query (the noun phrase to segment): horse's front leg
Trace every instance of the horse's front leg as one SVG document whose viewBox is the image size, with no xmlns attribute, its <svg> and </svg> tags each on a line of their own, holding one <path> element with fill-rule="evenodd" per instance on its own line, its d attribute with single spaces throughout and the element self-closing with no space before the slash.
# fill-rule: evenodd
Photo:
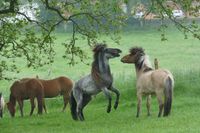
<svg viewBox="0 0 200 133">
<path fill-rule="evenodd" d="M 20 112 L 22 117 L 23 117 L 23 100 L 19 99 L 17 100 L 20 108 Z"/>
<path fill-rule="evenodd" d="M 116 94 L 116 98 L 114 106 L 114 109 L 117 109 L 119 101 L 120 94 L 118 90 L 112 86 L 111 86 L 110 90 Z"/>
<path fill-rule="evenodd" d="M 110 113 L 111 109 L 111 104 L 112 98 L 110 93 L 108 89 L 107 88 L 103 88 L 102 90 L 109 102 L 108 105 L 107 109 L 107 113 Z"/>
</svg>

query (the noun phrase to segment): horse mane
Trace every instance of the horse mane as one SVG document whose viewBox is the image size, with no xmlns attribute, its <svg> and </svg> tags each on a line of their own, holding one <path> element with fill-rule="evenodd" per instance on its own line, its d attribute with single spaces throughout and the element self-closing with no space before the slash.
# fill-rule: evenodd
<svg viewBox="0 0 200 133">
<path fill-rule="evenodd" d="M 14 96 L 13 97 L 11 92 L 9 99 L 9 102 L 13 104 L 15 107 L 16 103 L 16 100 Z"/>
<path fill-rule="evenodd" d="M 144 56 L 145 52 L 144 54 L 144 49 L 140 47 L 135 47 L 131 48 L 129 52 L 133 55 L 137 54 L 138 53 L 143 54 Z"/>
<path fill-rule="evenodd" d="M 91 73 L 92 77 L 97 85 L 98 86 L 100 87 L 102 82 L 103 82 L 103 79 L 102 79 L 98 70 L 96 66 L 92 66 L 92 68 Z"/>
<path fill-rule="evenodd" d="M 93 59 L 94 57 L 94 60 L 92 64 L 92 72 L 96 72 L 95 71 L 99 72 L 97 66 L 99 65 L 98 62 L 98 55 L 103 49 L 107 47 L 106 44 L 100 44 L 100 43 L 96 45 L 93 50 L 94 54 Z"/>
<path fill-rule="evenodd" d="M 146 72 L 154 70 L 153 69 L 151 63 L 149 59 L 149 56 L 147 55 L 145 55 L 143 64 L 144 70 L 142 71 Z"/>
<path fill-rule="evenodd" d="M 102 44 L 100 43 L 96 45 L 93 50 L 94 54 L 93 59 L 94 57 L 94 60 L 92 64 L 91 74 L 93 79 L 94 79 L 95 82 L 98 87 L 101 87 L 105 85 L 107 86 L 111 86 L 110 85 L 107 80 L 105 80 L 103 76 L 102 76 L 100 71 L 99 68 L 98 56 L 101 51 L 108 46 L 106 44 Z"/>
<path fill-rule="evenodd" d="M 98 45 L 97 43 L 93 49 L 94 55 L 94 62 L 98 56 L 99 52 L 105 48 L 107 47 L 107 45 L 102 43 L 98 43 Z"/>
<path fill-rule="evenodd" d="M 136 59 L 135 65 L 138 70 L 142 69 L 143 68 L 145 69 L 142 71 L 147 72 L 153 70 L 151 63 L 149 59 L 149 56 L 145 54 L 144 49 L 140 47 L 134 47 L 130 49 L 130 54 L 135 56 L 135 61 Z"/>
</svg>

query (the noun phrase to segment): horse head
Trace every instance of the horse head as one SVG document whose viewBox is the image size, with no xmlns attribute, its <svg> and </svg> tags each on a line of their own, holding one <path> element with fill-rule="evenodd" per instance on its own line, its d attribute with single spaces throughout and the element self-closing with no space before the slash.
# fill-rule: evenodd
<svg viewBox="0 0 200 133">
<path fill-rule="evenodd" d="M 113 80 L 112 75 L 110 69 L 109 62 L 108 60 L 112 58 L 119 57 L 121 52 L 121 50 L 116 48 L 109 48 L 105 45 L 107 44 L 97 44 L 93 50 L 94 54 L 94 60 L 92 64 L 92 76 L 95 81 L 95 82 L 99 89 L 100 88 L 104 86 L 108 87 L 112 84 Z"/>
<path fill-rule="evenodd" d="M 14 117 L 15 115 L 15 106 L 11 103 L 13 102 L 8 102 L 7 105 L 7 107 L 9 111 L 11 116 Z"/>
<path fill-rule="evenodd" d="M 119 49 L 115 48 L 107 48 L 106 44 L 97 44 L 93 50 L 95 58 L 99 53 L 103 53 L 101 54 L 106 55 L 104 56 L 108 59 L 112 58 L 119 57 L 121 52 L 123 52 Z"/>
<path fill-rule="evenodd" d="M 145 55 L 144 50 L 140 47 L 134 47 L 130 49 L 130 54 L 126 55 L 125 56 L 121 58 L 121 62 L 126 63 L 130 63 L 128 64 L 132 63 L 136 64 L 137 63 L 141 63 L 141 57 Z"/>
</svg>

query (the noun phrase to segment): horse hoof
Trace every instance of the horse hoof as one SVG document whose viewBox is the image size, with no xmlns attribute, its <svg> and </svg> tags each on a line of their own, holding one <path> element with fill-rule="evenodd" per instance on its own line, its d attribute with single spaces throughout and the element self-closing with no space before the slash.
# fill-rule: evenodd
<svg viewBox="0 0 200 133">
<path fill-rule="evenodd" d="M 110 113 L 111 111 L 111 109 L 109 109 L 108 108 L 107 113 Z"/>
<path fill-rule="evenodd" d="M 115 111 L 118 107 L 118 103 L 117 102 L 114 106 Z"/>
<path fill-rule="evenodd" d="M 83 117 L 79 117 L 80 122 L 81 121 L 84 121 L 84 118 Z"/>
<path fill-rule="evenodd" d="M 79 120 L 83 122 L 84 120 L 85 119 L 81 119 Z"/>
</svg>

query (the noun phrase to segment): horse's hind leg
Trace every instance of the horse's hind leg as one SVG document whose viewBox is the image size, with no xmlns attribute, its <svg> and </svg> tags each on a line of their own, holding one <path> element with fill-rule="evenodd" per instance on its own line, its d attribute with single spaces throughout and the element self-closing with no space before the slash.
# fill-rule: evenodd
<svg viewBox="0 0 200 133">
<path fill-rule="evenodd" d="M 142 94 L 137 94 L 137 101 L 138 99 L 137 108 L 137 113 L 136 117 L 139 117 L 140 112 L 141 108 L 142 98 Z"/>
<path fill-rule="evenodd" d="M 119 98 L 120 94 L 118 90 L 112 86 L 111 86 L 110 90 L 116 94 L 116 98 L 114 106 L 114 109 L 117 109 L 119 101 Z"/>
<path fill-rule="evenodd" d="M 23 100 L 19 99 L 17 99 L 20 109 L 21 116 L 23 117 Z"/>
<path fill-rule="evenodd" d="M 63 94 L 63 99 L 64 103 L 63 112 L 64 112 L 69 101 L 69 97 L 70 99 L 69 93 L 65 92 L 67 93 Z"/>
<path fill-rule="evenodd" d="M 111 104 L 112 98 L 110 94 L 110 93 L 107 88 L 104 88 L 102 89 L 106 97 L 107 98 L 109 103 L 108 104 L 107 109 L 107 113 L 110 113 L 111 109 Z"/>
<path fill-rule="evenodd" d="M 31 108 L 30 117 L 32 115 L 35 107 L 34 97 L 31 97 L 30 100 L 31 104 Z"/>
<path fill-rule="evenodd" d="M 83 107 L 83 96 L 82 93 L 79 97 L 78 101 L 77 102 L 77 114 L 80 120 L 83 121 L 84 119 L 82 111 Z"/>
<path fill-rule="evenodd" d="M 150 116 L 150 112 L 151 102 L 151 95 L 148 95 L 147 98 L 147 104 L 146 102 L 147 110 L 147 115 Z"/>
<path fill-rule="evenodd" d="M 46 114 L 47 112 L 47 111 L 45 103 L 45 99 L 43 97 L 43 108 L 45 112 Z"/>
<path fill-rule="evenodd" d="M 77 104 L 76 111 L 78 117 L 82 122 L 84 119 L 82 115 L 83 103 L 83 94 L 81 90 L 77 89 L 75 89 L 74 92 L 74 96 L 76 100 Z"/>
<path fill-rule="evenodd" d="M 83 110 L 86 105 L 90 102 L 92 98 L 91 99 L 91 95 L 83 94 L 83 98 L 82 109 L 81 116 L 82 114 L 83 119 L 85 119 L 83 114 Z"/>
<path fill-rule="evenodd" d="M 42 114 L 43 108 L 43 97 L 44 96 L 41 95 L 37 96 L 38 108 L 38 114 Z"/>
<path fill-rule="evenodd" d="M 164 104 L 163 103 L 163 94 L 161 93 L 156 93 L 157 98 L 159 105 L 159 111 L 158 116 L 159 118 L 162 114 Z"/>
</svg>

